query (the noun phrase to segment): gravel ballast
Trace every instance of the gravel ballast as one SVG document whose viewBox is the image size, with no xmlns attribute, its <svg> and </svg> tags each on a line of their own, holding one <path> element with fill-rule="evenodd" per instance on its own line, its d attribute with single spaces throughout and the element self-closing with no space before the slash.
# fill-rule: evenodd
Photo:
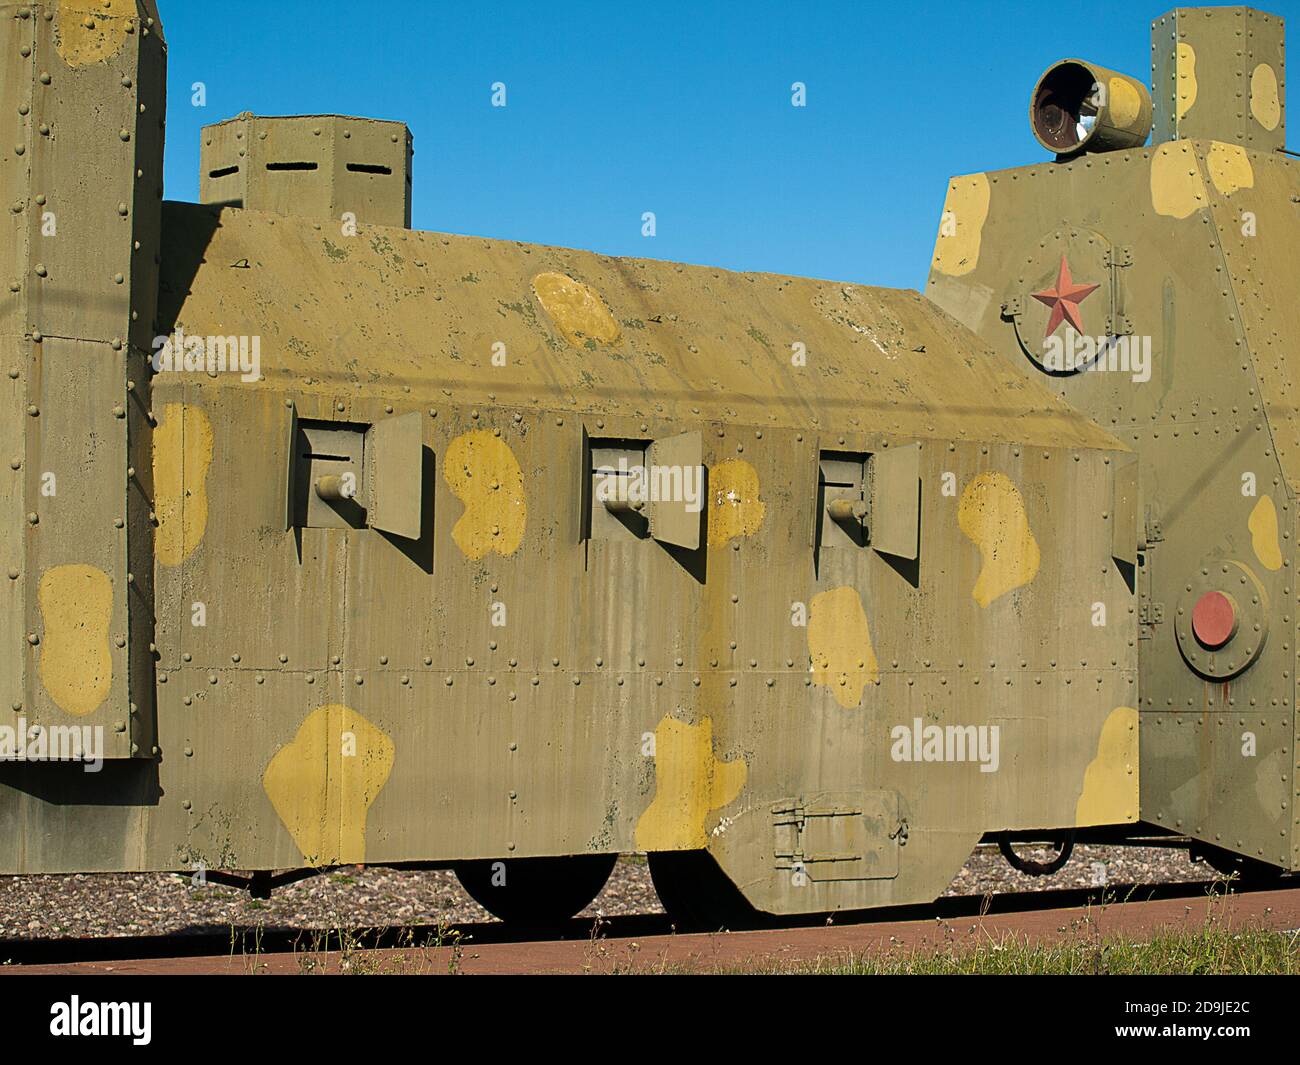
<svg viewBox="0 0 1300 1065">
<path fill-rule="evenodd" d="M 181 934 L 253 926 L 312 929 L 329 929 L 473 923 L 492 919 L 466 894 L 452 872 L 345 867 L 275 890 L 268 900 L 255 900 L 239 889 L 167 874 L 94 874 L 0 877 L 0 940 Z M 1057 874 L 1036 878 L 1012 870 L 994 847 L 980 847 L 944 894 L 959 895 L 1211 879 L 1216 875 L 1207 865 L 1191 862 L 1185 851 L 1165 848 L 1076 847 L 1070 862 Z M 662 913 L 644 858 L 621 858 L 603 891 L 584 916 Z M 1047 857 L 1027 849 L 1027 857 Z"/>
</svg>

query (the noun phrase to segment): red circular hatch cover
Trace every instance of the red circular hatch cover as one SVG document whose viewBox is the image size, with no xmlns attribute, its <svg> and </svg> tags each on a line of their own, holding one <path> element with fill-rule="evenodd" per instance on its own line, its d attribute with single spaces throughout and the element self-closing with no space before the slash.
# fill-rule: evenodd
<svg viewBox="0 0 1300 1065">
<path fill-rule="evenodd" d="M 1236 618 L 1235 607 L 1230 597 L 1222 592 L 1214 591 L 1203 594 L 1192 609 L 1192 627 L 1197 640 L 1208 649 L 1216 649 L 1224 646 L 1236 631 Z"/>
</svg>

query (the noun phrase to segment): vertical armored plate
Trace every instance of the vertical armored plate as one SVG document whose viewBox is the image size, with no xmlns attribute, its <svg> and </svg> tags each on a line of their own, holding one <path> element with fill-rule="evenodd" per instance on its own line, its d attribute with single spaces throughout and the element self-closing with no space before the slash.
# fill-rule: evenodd
<svg viewBox="0 0 1300 1065">
<path fill-rule="evenodd" d="M 422 419 L 417 411 L 408 414 L 380 421 L 371 430 L 372 443 L 368 450 L 371 457 L 371 503 L 368 520 L 371 527 L 406 539 L 419 539 L 422 515 Z"/>
<path fill-rule="evenodd" d="M 0 266 L 13 294 L 1 319 L 15 418 L 5 411 L 7 456 L 13 474 L 3 499 L 21 529 L 3 544 L 14 583 L 9 626 L 22 626 L 22 662 L 0 661 L 6 703 L 50 737 L 49 758 L 71 753 L 55 737 L 80 734 L 108 759 L 155 754 L 151 646 L 153 638 L 152 409 L 146 362 L 156 330 L 165 92 L 165 48 L 151 2 L 13 6 L 3 21 L 5 96 L 13 102 L 11 138 L 0 155 L 0 184 L 11 207 L 9 237 L 0 247 Z"/>
<path fill-rule="evenodd" d="M 676 498 L 661 499 L 652 497 L 649 506 L 649 534 L 656 540 L 690 550 L 697 550 L 700 545 L 701 515 L 699 510 L 692 508 L 684 490 L 687 483 L 702 486 L 702 439 L 699 430 L 654 441 L 648 449 L 647 462 L 651 483 L 672 486 L 683 490 L 666 493 Z"/>
<path fill-rule="evenodd" d="M 912 445 L 884 450 L 873 455 L 870 518 L 872 525 L 870 532 L 870 544 L 877 551 L 913 561 L 918 557 L 920 517 L 920 445 Z"/>
<path fill-rule="evenodd" d="M 581 439 L 579 507 L 577 527 L 579 542 L 584 542 L 591 536 L 591 526 L 593 487 L 592 456 L 591 438 L 584 425 L 581 432 Z"/>
<path fill-rule="evenodd" d="M 12 471 L 7 463 L 0 481 L 0 567 L 5 575 L 0 587 L 0 646 L 5 649 L 0 661 L 1 698 L 5 707 L 21 706 L 27 686 L 28 655 L 24 636 L 25 606 L 28 598 L 26 582 L 22 580 L 29 527 L 25 515 L 22 471 Z M 0 380 L 0 444 L 4 455 L 19 456 L 23 453 L 25 396 L 23 382 L 6 374 Z M 18 366 L 27 360 L 30 342 L 7 333 L 0 338 L 0 354 L 7 365 Z"/>
<path fill-rule="evenodd" d="M 1132 566 L 1136 565 L 1139 542 L 1139 527 L 1138 460 L 1134 457 L 1123 461 L 1117 461 L 1113 474 L 1112 529 L 1112 557 Z"/>
<path fill-rule="evenodd" d="M 290 402 L 287 424 L 287 451 L 288 460 L 284 467 L 284 527 L 286 531 L 290 530 L 296 525 L 297 497 L 296 493 L 299 458 L 297 452 L 300 446 L 299 433 L 299 423 L 296 406 Z"/>
</svg>

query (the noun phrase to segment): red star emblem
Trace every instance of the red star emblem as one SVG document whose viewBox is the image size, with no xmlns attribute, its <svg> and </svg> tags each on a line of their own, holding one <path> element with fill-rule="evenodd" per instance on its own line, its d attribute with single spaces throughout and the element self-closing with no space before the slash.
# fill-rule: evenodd
<svg viewBox="0 0 1300 1065">
<path fill-rule="evenodd" d="M 1032 294 L 1033 298 L 1052 308 L 1045 336 L 1051 336 L 1064 320 L 1068 320 L 1080 335 L 1085 333 L 1078 304 L 1101 286 L 1097 284 L 1077 284 L 1073 282 L 1066 258 L 1063 254 L 1055 288 Z"/>
</svg>

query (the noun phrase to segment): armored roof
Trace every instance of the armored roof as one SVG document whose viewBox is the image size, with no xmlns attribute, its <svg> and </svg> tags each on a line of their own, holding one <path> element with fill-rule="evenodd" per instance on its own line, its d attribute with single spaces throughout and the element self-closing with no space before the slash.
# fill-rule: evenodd
<svg viewBox="0 0 1300 1065">
<path fill-rule="evenodd" d="M 263 388 L 329 387 L 443 395 L 457 401 L 526 404 L 534 407 L 789 426 L 832 425 L 910 436 L 1111 448 L 1124 446 L 1042 387 L 1014 372 L 973 333 L 915 291 L 602 255 L 586 251 L 387 227 L 361 226 L 349 237 L 340 225 L 229 207 L 167 203 L 164 210 L 160 321 L 162 332 L 260 337 Z"/>
</svg>

